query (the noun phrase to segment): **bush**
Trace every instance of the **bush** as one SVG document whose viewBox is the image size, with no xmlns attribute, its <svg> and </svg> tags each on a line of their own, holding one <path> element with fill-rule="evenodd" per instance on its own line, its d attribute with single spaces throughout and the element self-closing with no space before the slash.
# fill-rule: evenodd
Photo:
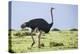
<svg viewBox="0 0 80 54">
<path fill-rule="evenodd" d="M 21 36 L 21 34 L 22 33 L 18 32 L 12 35 L 16 36 Z"/>
<path fill-rule="evenodd" d="M 51 42 L 49 43 L 50 47 L 59 46 L 64 46 L 64 44 L 63 43 Z"/>
<path fill-rule="evenodd" d="M 53 31 L 60 31 L 60 29 L 55 28 L 53 29 L 51 30 Z"/>
<path fill-rule="evenodd" d="M 31 33 L 27 32 L 23 32 L 23 33 L 18 32 L 12 35 L 17 36 L 31 36 Z M 34 32 L 32 35 L 36 35 Z"/>
<path fill-rule="evenodd" d="M 21 31 L 29 31 L 29 29 L 21 29 Z"/>
<path fill-rule="evenodd" d="M 72 29 L 69 30 L 71 31 L 78 31 L 78 29 L 74 28 Z"/>
<path fill-rule="evenodd" d="M 22 32 L 22 36 L 26 36 L 37 35 L 34 33 L 32 34 L 28 32 L 24 32 L 23 34 Z"/>
<path fill-rule="evenodd" d="M 43 47 L 45 46 L 44 43 L 41 43 L 40 46 Z"/>
</svg>

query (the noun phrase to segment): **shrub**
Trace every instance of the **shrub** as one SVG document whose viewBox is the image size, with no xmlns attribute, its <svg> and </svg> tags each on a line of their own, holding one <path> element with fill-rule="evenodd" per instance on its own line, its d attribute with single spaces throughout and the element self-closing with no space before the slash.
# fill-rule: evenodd
<svg viewBox="0 0 80 54">
<path fill-rule="evenodd" d="M 53 31 L 60 31 L 60 29 L 55 28 L 53 29 L 51 30 Z"/>
<path fill-rule="evenodd" d="M 43 47 L 45 46 L 44 43 L 41 43 L 40 46 Z"/>
<path fill-rule="evenodd" d="M 21 31 L 29 31 L 29 29 L 21 29 Z"/>
<path fill-rule="evenodd" d="M 20 32 L 16 32 L 18 33 L 12 34 L 15 36 L 21 36 Z"/>
<path fill-rule="evenodd" d="M 78 31 L 78 29 L 74 28 L 72 29 L 69 30 L 71 31 Z"/>
<path fill-rule="evenodd" d="M 24 32 L 23 34 L 22 32 L 22 36 L 26 36 L 37 35 L 34 33 L 32 34 L 28 32 Z"/>
<path fill-rule="evenodd" d="M 64 46 L 64 44 L 63 43 L 51 42 L 49 43 L 50 47 L 59 46 Z"/>
<path fill-rule="evenodd" d="M 23 33 L 18 32 L 12 35 L 17 36 L 31 36 L 31 33 L 27 32 L 21 32 Z M 32 35 L 36 35 L 34 32 Z"/>
</svg>

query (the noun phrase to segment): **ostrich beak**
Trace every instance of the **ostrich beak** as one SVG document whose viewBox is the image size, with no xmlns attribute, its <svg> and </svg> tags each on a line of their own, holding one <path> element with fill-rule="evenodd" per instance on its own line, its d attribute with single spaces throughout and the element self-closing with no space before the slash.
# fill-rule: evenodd
<svg viewBox="0 0 80 54">
<path fill-rule="evenodd" d="M 51 8 L 54 9 L 56 8 Z"/>
<path fill-rule="evenodd" d="M 56 8 L 52 8 L 50 9 L 54 9 Z"/>
</svg>

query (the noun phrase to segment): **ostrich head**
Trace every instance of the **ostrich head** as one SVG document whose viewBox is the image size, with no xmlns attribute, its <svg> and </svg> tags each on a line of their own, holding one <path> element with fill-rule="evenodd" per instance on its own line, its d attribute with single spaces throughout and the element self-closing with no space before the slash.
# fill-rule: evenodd
<svg viewBox="0 0 80 54">
<path fill-rule="evenodd" d="M 27 22 L 26 22 L 22 24 L 21 27 L 23 29 L 27 27 L 29 27 L 29 23 Z"/>
<path fill-rule="evenodd" d="M 51 11 L 52 10 L 56 8 L 51 7 Z"/>
</svg>

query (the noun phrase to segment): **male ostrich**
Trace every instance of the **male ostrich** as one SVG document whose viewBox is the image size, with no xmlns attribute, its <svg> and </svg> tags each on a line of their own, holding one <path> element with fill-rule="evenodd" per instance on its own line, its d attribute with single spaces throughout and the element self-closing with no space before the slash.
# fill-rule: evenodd
<svg viewBox="0 0 80 54">
<path fill-rule="evenodd" d="M 30 27 L 32 29 L 31 34 L 32 34 L 34 30 L 37 28 L 39 31 L 40 32 L 38 38 L 38 48 L 40 48 L 40 38 L 43 30 L 46 34 L 47 33 L 49 32 L 51 27 L 52 27 L 53 23 L 53 17 L 52 10 L 55 8 L 51 8 L 50 12 L 51 10 L 51 16 L 52 22 L 50 24 L 43 19 L 39 18 L 40 19 L 33 19 L 29 21 L 22 24 L 21 26 L 22 30 L 23 28 Z M 35 39 L 34 41 L 33 35 L 31 35 L 33 41 L 32 45 L 31 46 L 32 48 L 35 43 Z"/>
</svg>

